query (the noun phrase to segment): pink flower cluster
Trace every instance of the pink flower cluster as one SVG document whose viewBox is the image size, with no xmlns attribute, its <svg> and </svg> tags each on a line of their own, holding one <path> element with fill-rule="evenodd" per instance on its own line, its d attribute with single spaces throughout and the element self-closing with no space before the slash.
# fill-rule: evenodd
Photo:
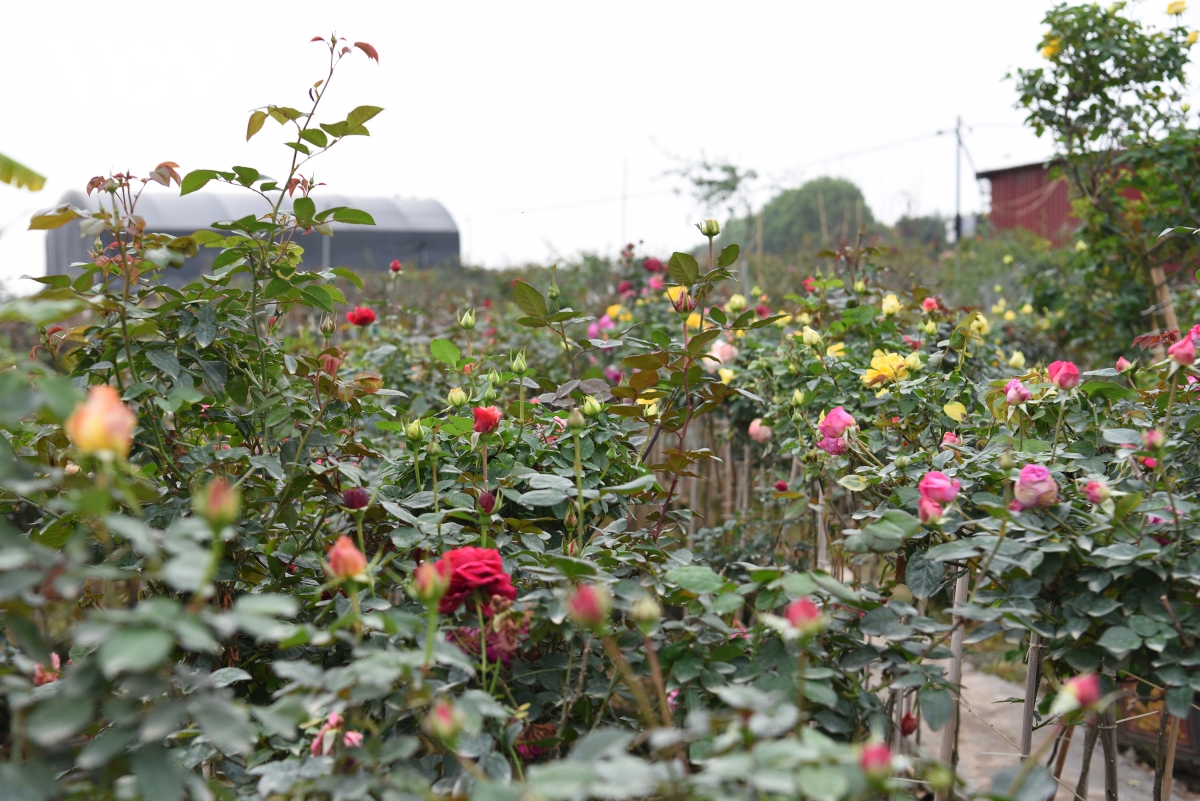
<svg viewBox="0 0 1200 801">
<path fill-rule="evenodd" d="M 818 424 L 818 429 L 823 438 L 817 443 L 817 447 L 832 455 L 837 456 L 845 453 L 849 446 L 845 437 L 846 431 L 856 425 L 855 419 L 840 405 L 828 411 Z"/>
</svg>

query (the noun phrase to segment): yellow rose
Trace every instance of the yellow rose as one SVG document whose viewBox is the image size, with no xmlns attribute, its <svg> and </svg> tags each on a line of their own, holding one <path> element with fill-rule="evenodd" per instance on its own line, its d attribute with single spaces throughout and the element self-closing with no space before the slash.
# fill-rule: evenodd
<svg viewBox="0 0 1200 801">
<path fill-rule="evenodd" d="M 1012 254 L 1007 254 L 1003 256 L 1002 261 L 1005 265 L 1011 265 L 1014 260 Z"/>
<path fill-rule="evenodd" d="M 828 347 L 826 353 L 827 357 L 840 358 L 844 356 L 844 343 L 839 342 L 833 344 Z"/>
<path fill-rule="evenodd" d="M 611 319 L 616 320 L 624 310 L 623 306 L 620 304 L 611 304 L 606 309 L 606 313 Z"/>
<path fill-rule="evenodd" d="M 718 370 L 718 374 L 722 383 L 729 385 L 735 376 L 735 370 L 728 368 L 722 368 Z"/>
<path fill-rule="evenodd" d="M 1000 314 L 1004 312 L 1007 307 L 1006 302 L 1002 297 L 998 302 L 991 307 L 992 313 L 996 314 Z"/>
<path fill-rule="evenodd" d="M 904 359 L 905 366 L 911 371 L 917 371 L 922 369 L 923 365 L 920 352 L 914 351 Z"/>
<path fill-rule="evenodd" d="M 1084 252 L 1088 250 L 1088 244 L 1082 240 L 1078 240 L 1075 244 L 1074 248 L 1076 252 Z"/>
<path fill-rule="evenodd" d="M 617 319 L 619 322 L 626 323 L 633 321 L 633 315 L 628 311 L 622 311 L 622 312 Z"/>
<path fill-rule="evenodd" d="M 692 312 L 688 317 L 686 321 L 688 328 L 695 329 L 699 329 L 701 325 L 702 319 L 700 314 L 696 312 Z"/>
<path fill-rule="evenodd" d="M 819 333 L 807 325 L 805 325 L 802 330 L 801 334 L 804 344 L 810 347 L 813 347 L 821 343 L 821 337 Z"/>
<path fill-rule="evenodd" d="M 1167 7 L 1166 12 L 1169 15 L 1178 16 L 1184 13 L 1186 9 L 1186 4 L 1185 0 L 1174 0 L 1174 2 L 1170 2 Z"/>
<path fill-rule="evenodd" d="M 1008 310 L 1003 314 L 1003 319 L 1010 322 L 1016 319 L 1016 314 L 1013 310 Z"/>
<path fill-rule="evenodd" d="M 1020 309 L 1020 313 L 1027 315 L 1032 314 L 1033 308 L 1031 304 L 1027 302 Z"/>
<path fill-rule="evenodd" d="M 1053 59 L 1061 52 L 1061 38 L 1057 37 L 1049 37 L 1041 49 L 1041 54 L 1044 59 Z"/>
<path fill-rule="evenodd" d="M 1191 31 L 1186 38 L 1185 43 L 1189 46 L 1195 44 L 1200 37 L 1200 32 L 1196 31 Z"/>
<path fill-rule="evenodd" d="M 1022 369 L 1026 364 L 1026 359 L 1021 351 L 1015 350 L 1009 358 L 1007 364 L 1014 369 Z"/>
<path fill-rule="evenodd" d="M 123 458 L 128 456 L 137 420 L 133 412 L 122 402 L 116 389 L 106 385 L 91 388 L 84 403 L 75 409 L 64 424 L 65 432 L 73 444 L 84 453 L 110 458 L 115 455 Z"/>
<path fill-rule="evenodd" d="M 775 325 L 781 328 L 785 327 L 792 322 L 793 318 L 791 315 L 784 314 L 781 312 L 779 313 L 784 315 L 779 319 L 775 321 Z"/>
<path fill-rule="evenodd" d="M 811 315 L 805 312 L 801 312 L 795 316 L 796 321 L 802 325 L 806 326 L 811 325 L 812 319 Z"/>
<path fill-rule="evenodd" d="M 869 386 L 873 386 L 891 381 L 902 380 L 908 377 L 908 367 L 905 359 L 898 354 L 876 350 L 873 355 L 870 368 L 862 375 L 861 380 Z"/>
<path fill-rule="evenodd" d="M 882 299 L 881 306 L 881 310 L 884 315 L 892 315 L 898 313 L 901 309 L 901 304 L 895 294 L 890 293 Z"/>
<path fill-rule="evenodd" d="M 975 316 L 970 325 L 972 331 L 981 336 L 988 334 L 990 330 L 990 324 L 986 317 L 980 314 Z"/>
</svg>

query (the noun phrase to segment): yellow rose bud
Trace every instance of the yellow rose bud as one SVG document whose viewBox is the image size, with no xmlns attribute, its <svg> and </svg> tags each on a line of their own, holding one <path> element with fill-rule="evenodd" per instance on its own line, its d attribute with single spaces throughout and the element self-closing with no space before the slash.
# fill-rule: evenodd
<svg viewBox="0 0 1200 801">
<path fill-rule="evenodd" d="M 109 457 L 114 456 L 127 457 L 129 452 L 137 422 L 136 416 L 121 400 L 116 389 L 106 385 L 91 388 L 84 403 L 77 407 L 66 421 L 64 428 L 69 439 L 83 453 Z"/>
<path fill-rule="evenodd" d="M 473 309 L 468 309 L 460 319 L 460 327 L 465 330 L 472 330 L 476 324 L 476 317 Z"/>
<path fill-rule="evenodd" d="M 805 325 L 802 330 L 802 337 L 804 344 L 810 347 L 814 347 L 820 344 L 822 339 L 819 333 L 807 325 Z"/>
<path fill-rule="evenodd" d="M 805 397 L 804 393 L 800 389 L 795 389 L 792 394 L 791 400 L 793 405 L 798 406 L 802 405 L 804 401 Z"/>
<path fill-rule="evenodd" d="M 703 235 L 711 239 L 720 234 L 720 226 L 717 220 L 709 218 L 698 223 L 697 227 Z"/>
<path fill-rule="evenodd" d="M 729 299 L 726 305 L 726 308 L 730 313 L 737 314 L 745 310 L 747 303 L 746 298 L 741 294 L 734 294 Z"/>
<path fill-rule="evenodd" d="M 881 305 L 881 310 L 884 315 L 893 315 L 897 313 L 901 310 L 901 305 L 896 295 L 890 293 L 883 298 Z"/>
<path fill-rule="evenodd" d="M 912 371 L 922 370 L 923 364 L 921 360 L 921 355 L 918 351 L 913 351 L 905 358 L 904 363 L 907 368 Z"/>
<path fill-rule="evenodd" d="M 468 395 L 459 387 L 455 387 L 448 393 L 447 400 L 450 405 L 454 407 L 460 407 L 464 405 L 468 402 Z"/>
<path fill-rule="evenodd" d="M 735 370 L 728 368 L 722 368 L 717 371 L 720 379 L 723 384 L 730 384 L 735 375 Z"/>
<path fill-rule="evenodd" d="M 598 416 L 603 410 L 601 405 L 595 397 L 589 395 L 585 397 L 583 404 L 583 411 L 585 415 L 592 417 Z"/>
<path fill-rule="evenodd" d="M 1200 32 L 1196 31 L 1191 31 L 1186 38 L 1185 43 L 1189 46 L 1194 45 L 1200 37 Z M 1188 109 L 1184 109 L 1185 112 Z"/>
<path fill-rule="evenodd" d="M 1015 349 L 1008 360 L 1008 366 L 1014 369 L 1022 369 L 1026 364 L 1026 359 L 1021 351 Z"/>
</svg>

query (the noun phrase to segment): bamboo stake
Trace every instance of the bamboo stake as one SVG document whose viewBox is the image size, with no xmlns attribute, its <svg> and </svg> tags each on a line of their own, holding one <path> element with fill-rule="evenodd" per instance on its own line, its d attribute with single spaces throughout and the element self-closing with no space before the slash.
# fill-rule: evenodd
<svg viewBox="0 0 1200 801">
<path fill-rule="evenodd" d="M 1168 742 L 1162 782 L 1162 801 L 1168 801 L 1172 798 L 1173 782 L 1173 772 L 1179 732 L 1180 719 L 1166 712 L 1165 699 L 1163 714 L 1170 716 Z"/>
<path fill-rule="evenodd" d="M 1097 724 L 1104 757 L 1105 797 L 1107 801 L 1118 801 L 1118 788 L 1117 753 L 1115 738 L 1115 715 L 1112 705 L 1098 716 Z M 1106 668 L 1105 673 L 1111 676 L 1115 673 L 1110 669 Z"/>
<path fill-rule="evenodd" d="M 1040 677 L 1040 635 L 1036 632 L 1031 632 L 1028 654 L 1028 662 L 1025 686 L 1020 747 L 1022 762 L 1029 758 L 1031 751 L 1033 728 Z"/>
<path fill-rule="evenodd" d="M 960 714 L 962 683 L 963 643 L 964 638 L 963 619 L 961 615 L 953 615 L 954 628 L 951 641 L 952 660 L 950 666 L 948 678 L 956 695 L 953 711 L 943 731 L 940 755 L 941 762 L 956 770 L 957 764 L 957 736 Z M 966 603 L 968 590 L 968 575 L 965 571 L 955 582 L 954 601 L 955 607 L 959 607 Z M 947 794 L 946 790 L 939 790 L 935 797 L 937 801 L 946 801 Z"/>
<path fill-rule="evenodd" d="M 1093 721 L 1093 725 L 1089 726 L 1084 742 L 1080 777 L 1076 787 L 1075 795 L 1080 798 L 1088 798 L 1088 785 L 1091 760 L 1099 733 L 1098 721 Z"/>
</svg>

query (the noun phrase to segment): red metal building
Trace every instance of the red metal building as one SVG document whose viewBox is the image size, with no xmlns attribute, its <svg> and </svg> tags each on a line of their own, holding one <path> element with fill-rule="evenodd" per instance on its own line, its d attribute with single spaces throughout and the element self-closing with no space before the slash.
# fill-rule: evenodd
<svg viewBox="0 0 1200 801">
<path fill-rule="evenodd" d="M 1049 164 L 1035 163 L 977 173 L 976 178 L 987 179 L 990 185 L 991 206 L 990 220 L 996 230 L 1024 228 L 1058 244 L 1066 241 L 1077 222 L 1071 215 L 1067 181 L 1061 178 L 1051 179 Z"/>
</svg>

